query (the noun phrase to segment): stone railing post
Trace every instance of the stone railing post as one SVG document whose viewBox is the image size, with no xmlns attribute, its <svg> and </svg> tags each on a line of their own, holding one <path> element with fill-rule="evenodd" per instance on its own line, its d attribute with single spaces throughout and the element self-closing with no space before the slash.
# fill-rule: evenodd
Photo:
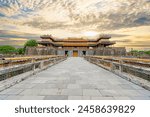
<svg viewBox="0 0 150 117">
<path fill-rule="evenodd" d="M 104 60 L 104 58 L 101 58 L 102 62 L 102 65 L 105 65 Z"/>
<path fill-rule="evenodd" d="M 0 64 L 1 64 L 2 68 L 6 66 L 5 65 L 4 66 L 5 62 L 3 59 Z"/>
<path fill-rule="evenodd" d="M 53 60 L 54 65 L 57 61 L 57 57 L 53 58 Z"/>
<path fill-rule="evenodd" d="M 35 58 L 32 58 L 31 62 L 33 65 L 33 69 L 32 69 L 34 73 L 35 69 Z"/>
<path fill-rule="evenodd" d="M 92 57 L 89 57 L 89 61 L 92 62 Z"/>
<path fill-rule="evenodd" d="M 115 66 L 113 62 L 112 63 L 111 61 L 110 66 L 111 71 L 114 71 L 115 70 Z"/>
<path fill-rule="evenodd" d="M 44 65 L 44 61 L 41 61 L 40 64 L 40 69 L 42 69 Z"/>
<path fill-rule="evenodd" d="M 88 61 L 91 62 L 91 58 L 89 57 L 88 56 Z"/>
<path fill-rule="evenodd" d="M 96 63 L 99 64 L 99 60 L 100 59 L 96 58 Z"/>
<path fill-rule="evenodd" d="M 123 60 L 121 58 L 119 61 L 120 65 L 119 63 L 119 71 L 122 72 L 123 72 Z"/>
<path fill-rule="evenodd" d="M 8 66 L 11 66 L 9 67 L 13 66 L 13 64 L 12 60 L 9 60 L 9 62 Z"/>
</svg>

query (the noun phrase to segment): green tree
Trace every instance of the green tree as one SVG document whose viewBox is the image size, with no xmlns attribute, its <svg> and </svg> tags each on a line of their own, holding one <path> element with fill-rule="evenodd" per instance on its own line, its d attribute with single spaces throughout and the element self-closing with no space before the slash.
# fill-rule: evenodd
<svg viewBox="0 0 150 117">
<path fill-rule="evenodd" d="M 36 47 L 38 44 L 36 40 L 29 40 L 24 44 L 24 48 L 29 47 Z"/>
<path fill-rule="evenodd" d="M 145 51 L 144 53 L 148 55 L 150 55 L 150 49 L 149 51 Z"/>
<path fill-rule="evenodd" d="M 133 56 L 137 56 L 138 54 L 138 50 L 134 50 L 130 51 Z"/>
<path fill-rule="evenodd" d="M 17 54 L 23 55 L 25 53 L 25 49 L 23 48 L 18 48 L 17 50 Z"/>
<path fill-rule="evenodd" d="M 0 46 L 0 53 L 3 54 L 9 54 L 16 53 L 16 51 L 15 47 L 8 45 L 2 45 L 4 46 Z"/>
<path fill-rule="evenodd" d="M 133 50 L 129 52 L 134 56 L 139 56 L 137 57 L 144 56 L 144 54 L 150 55 L 150 50 L 147 51 L 143 51 Z"/>
</svg>

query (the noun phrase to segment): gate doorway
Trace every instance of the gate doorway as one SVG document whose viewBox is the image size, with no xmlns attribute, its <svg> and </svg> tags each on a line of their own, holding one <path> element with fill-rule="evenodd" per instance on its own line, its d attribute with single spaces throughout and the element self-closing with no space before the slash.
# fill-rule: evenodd
<svg viewBox="0 0 150 117">
<path fill-rule="evenodd" d="M 86 51 L 82 51 L 82 55 L 85 56 L 86 55 Z"/>
<path fill-rule="evenodd" d="M 73 51 L 73 57 L 78 57 L 78 51 Z"/>
<path fill-rule="evenodd" d="M 68 51 L 65 51 L 65 56 L 68 56 Z"/>
</svg>

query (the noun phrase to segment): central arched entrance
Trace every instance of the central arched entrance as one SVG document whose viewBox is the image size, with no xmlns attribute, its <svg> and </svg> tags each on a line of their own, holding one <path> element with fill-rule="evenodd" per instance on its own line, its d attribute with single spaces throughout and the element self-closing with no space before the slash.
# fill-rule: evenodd
<svg viewBox="0 0 150 117">
<path fill-rule="evenodd" d="M 77 50 L 73 50 L 73 57 L 78 57 L 78 51 Z"/>
</svg>

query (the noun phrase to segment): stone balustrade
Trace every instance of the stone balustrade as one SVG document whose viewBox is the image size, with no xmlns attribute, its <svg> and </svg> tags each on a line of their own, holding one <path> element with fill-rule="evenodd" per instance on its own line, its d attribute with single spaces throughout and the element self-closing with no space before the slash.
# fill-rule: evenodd
<svg viewBox="0 0 150 117">
<path fill-rule="evenodd" d="M 150 61 L 149 59 L 145 59 L 129 58 L 114 57 L 106 56 L 85 56 L 84 58 L 88 61 L 97 65 L 114 73 L 120 76 L 137 84 L 141 86 L 150 90 Z"/>
<path fill-rule="evenodd" d="M 5 58 L 5 60 L 0 60 L 0 69 L 6 67 L 10 67 L 11 66 L 24 64 L 34 62 L 32 61 L 38 62 L 36 61 L 46 60 L 50 58 L 53 58 L 60 57 L 62 56 L 50 55 L 48 56 L 44 55 L 42 56 L 29 56 L 19 57 L 9 58 Z"/>
<path fill-rule="evenodd" d="M 26 57 L 10 58 L 5 59 L 0 62 L 0 91 L 5 89 L 19 82 L 32 75 L 49 67 L 62 61 L 66 59 L 66 56 L 59 56 L 53 55 L 55 56 L 36 56 Z"/>
</svg>

